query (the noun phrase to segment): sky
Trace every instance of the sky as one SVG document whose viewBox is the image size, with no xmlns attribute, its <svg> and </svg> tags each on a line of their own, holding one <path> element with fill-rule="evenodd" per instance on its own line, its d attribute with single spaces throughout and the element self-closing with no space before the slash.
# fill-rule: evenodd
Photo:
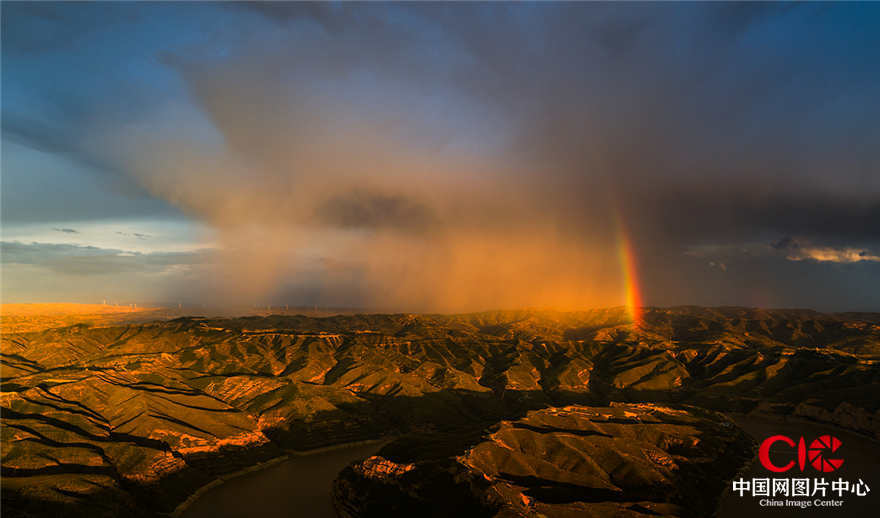
<svg viewBox="0 0 880 518">
<path fill-rule="evenodd" d="M 728 305 L 813 308 L 828 311 L 880 311 L 880 10 L 880 4 L 580 3 L 453 4 L 313 3 L 2 3 L 2 298 L 4 302 L 99 302 L 226 305 L 281 304 L 397 311 L 464 311 L 529 307 L 576 309 L 623 304 L 636 291 L 643 305 Z"/>
</svg>

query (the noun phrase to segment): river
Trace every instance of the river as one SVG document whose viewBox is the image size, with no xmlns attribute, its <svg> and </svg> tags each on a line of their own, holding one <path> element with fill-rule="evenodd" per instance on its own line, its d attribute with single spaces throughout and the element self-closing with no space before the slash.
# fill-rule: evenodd
<svg viewBox="0 0 880 518">
<path fill-rule="evenodd" d="M 287 459 L 263 469 L 236 476 L 204 492 L 179 515 L 183 518 L 229 518 L 272 517 L 335 518 L 331 494 L 333 482 L 340 471 L 351 462 L 374 455 L 387 442 L 374 442 L 341 447 L 307 454 L 291 455 Z"/>
</svg>

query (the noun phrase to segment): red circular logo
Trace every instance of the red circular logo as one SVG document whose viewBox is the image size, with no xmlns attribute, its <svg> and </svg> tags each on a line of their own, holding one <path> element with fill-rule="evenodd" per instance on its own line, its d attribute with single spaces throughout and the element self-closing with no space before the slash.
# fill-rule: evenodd
<svg viewBox="0 0 880 518">
<path fill-rule="evenodd" d="M 812 466 L 818 471 L 825 472 L 831 472 L 840 468 L 844 461 L 838 458 L 826 458 L 826 453 L 832 453 L 838 450 L 841 445 L 841 441 L 837 438 L 829 435 L 823 435 L 814 440 L 810 445 L 808 452 L 808 457 Z"/>
</svg>

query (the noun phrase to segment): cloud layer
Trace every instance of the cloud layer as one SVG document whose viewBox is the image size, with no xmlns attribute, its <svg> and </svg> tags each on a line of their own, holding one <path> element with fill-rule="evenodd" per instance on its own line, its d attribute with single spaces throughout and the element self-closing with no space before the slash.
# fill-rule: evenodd
<svg viewBox="0 0 880 518">
<path fill-rule="evenodd" d="M 219 265 L 201 291 L 206 297 L 441 311 L 530 306 L 579 307 L 622 303 L 624 293 L 618 253 L 621 228 L 626 228 L 637 252 L 648 303 L 716 303 L 810 305 L 832 299 L 838 304 L 880 304 L 876 295 L 852 295 L 845 287 L 855 275 L 877 284 L 878 270 L 819 272 L 828 286 L 803 289 L 785 257 L 866 266 L 880 241 L 880 166 L 878 36 L 870 21 L 880 19 L 876 5 L 627 5 L 581 4 L 524 5 L 246 4 L 226 6 L 149 6 L 112 9 L 107 16 L 130 28 L 136 45 L 111 61 L 104 78 L 118 96 L 110 102 L 86 89 L 42 94 L 68 110 L 50 126 L 26 110 L 4 110 L 4 136 L 49 151 L 72 156 L 120 178 L 218 231 Z M 50 12 L 65 21 L 68 41 L 111 45 L 115 33 L 79 19 L 77 8 L 57 7 Z M 19 32 L 4 38 L 4 53 L 32 58 L 59 52 L 65 42 L 38 41 Z M 755 242 L 766 249 L 788 235 L 811 245 L 779 254 L 752 254 Z M 153 21 L 180 19 L 164 43 L 146 36 Z M 129 92 L 123 88 L 144 61 L 144 80 Z M 18 7 L 4 19 L 43 19 Z"/>
</svg>

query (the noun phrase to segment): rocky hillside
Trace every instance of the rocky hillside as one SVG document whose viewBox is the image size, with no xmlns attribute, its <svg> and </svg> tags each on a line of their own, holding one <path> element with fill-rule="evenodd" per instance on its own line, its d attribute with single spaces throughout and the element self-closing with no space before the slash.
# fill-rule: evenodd
<svg viewBox="0 0 880 518">
<path fill-rule="evenodd" d="M 752 454 L 751 441 L 724 417 L 701 409 L 680 410 L 653 404 L 614 404 L 609 407 L 572 406 L 534 411 L 515 421 L 502 421 L 482 440 L 457 457 L 436 457 L 423 453 L 430 450 L 432 437 L 424 437 L 422 447 L 410 441 L 389 444 L 379 454 L 343 470 L 333 488 L 338 515 L 343 518 L 393 516 L 578 517 L 711 516 L 724 484 Z"/>
<path fill-rule="evenodd" d="M 191 491 L 218 475 L 278 454 L 282 448 L 304 449 L 393 433 L 433 433 L 479 440 L 484 427 L 525 416 L 529 410 L 572 404 L 606 405 L 610 401 L 686 403 L 712 409 L 796 413 L 877 435 L 880 382 L 880 314 L 825 315 L 807 311 L 767 311 L 738 308 L 689 308 L 649 309 L 641 326 L 632 325 L 621 308 L 577 313 L 499 312 L 450 316 L 418 315 L 357 315 L 322 318 L 279 316 L 225 319 L 182 318 L 165 322 L 105 327 L 78 325 L 41 331 L 2 334 L 2 463 L 4 512 L 45 515 L 82 510 L 84 514 L 114 516 L 122 509 L 140 509 L 145 515 L 169 511 Z M 467 443 L 437 441 L 456 456 Z"/>
</svg>

